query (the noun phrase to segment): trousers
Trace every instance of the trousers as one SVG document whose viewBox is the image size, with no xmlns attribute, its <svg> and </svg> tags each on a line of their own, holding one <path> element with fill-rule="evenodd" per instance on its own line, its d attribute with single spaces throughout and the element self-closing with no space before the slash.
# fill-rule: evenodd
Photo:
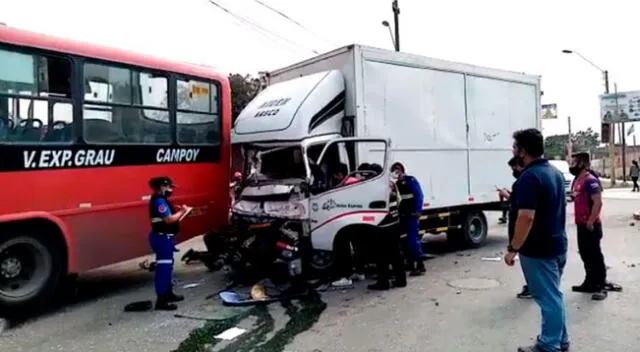
<svg viewBox="0 0 640 352">
<path fill-rule="evenodd" d="M 424 256 L 422 248 L 422 244 L 419 235 L 419 218 L 411 216 L 401 217 L 400 222 L 400 227 L 405 230 L 407 235 L 406 237 L 407 245 L 409 252 L 407 255 L 409 260 L 415 262 L 421 261 Z"/>
<path fill-rule="evenodd" d="M 155 290 L 157 295 L 160 296 L 165 294 L 171 289 L 173 270 L 174 258 L 173 260 L 174 252 L 174 246 L 173 237 L 165 234 L 161 234 L 152 232 L 149 236 L 150 245 L 156 256 L 155 285 Z"/>
<path fill-rule="evenodd" d="M 586 225 L 577 225 L 577 236 L 579 253 L 583 262 L 586 275 L 584 283 L 590 286 L 600 287 L 604 286 L 606 279 L 606 267 L 600 244 L 603 234 L 601 223 L 595 223 L 592 231 L 587 228 Z"/>
<path fill-rule="evenodd" d="M 531 295 L 541 309 L 542 322 L 541 327 L 541 331 L 537 338 L 537 344 L 538 349 L 544 352 L 556 352 L 569 347 L 569 340 L 566 325 L 566 316 L 563 295 L 560 286 L 561 279 L 566 262 L 566 254 L 561 255 L 549 258 L 537 258 L 524 256 L 520 253 L 520 261 L 523 273 Z"/>
<path fill-rule="evenodd" d="M 398 283 L 406 283 L 406 274 L 404 266 L 404 259 L 401 248 L 401 238 L 397 228 L 389 229 L 380 228 L 376 230 L 374 239 L 375 247 L 375 251 L 377 259 L 376 266 L 378 277 L 378 282 L 388 282 L 392 277 Z"/>
</svg>

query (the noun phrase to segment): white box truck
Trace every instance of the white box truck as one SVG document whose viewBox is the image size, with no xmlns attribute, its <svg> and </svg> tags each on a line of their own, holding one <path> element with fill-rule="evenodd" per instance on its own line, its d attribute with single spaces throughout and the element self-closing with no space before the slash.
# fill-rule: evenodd
<svg viewBox="0 0 640 352">
<path fill-rule="evenodd" d="M 421 234 L 446 232 L 450 240 L 471 247 L 481 246 L 487 235 L 487 221 L 483 211 L 501 209 L 496 187 L 510 187 L 513 181 L 507 162 L 512 155 L 512 133 L 519 129 L 540 128 L 540 80 L 538 76 L 481 67 L 357 45 L 351 45 L 266 74 L 269 84 L 242 112 L 233 126 L 231 143 L 242 148 L 248 178 L 238 199 L 232 207 L 232 221 L 247 231 L 277 233 L 302 246 L 306 242 L 311 253 L 311 266 L 317 269 L 329 268 L 333 260 L 332 252 L 354 234 L 372 233 L 371 228 L 387 226 L 395 221 L 389 166 L 397 160 L 405 165 L 407 173 L 417 178 L 424 192 L 424 208 L 421 218 Z M 334 165 L 345 165 L 350 176 L 355 176 L 359 182 L 330 185 Z M 365 164 L 382 166 L 382 172 L 358 172 L 358 166 Z"/>
</svg>

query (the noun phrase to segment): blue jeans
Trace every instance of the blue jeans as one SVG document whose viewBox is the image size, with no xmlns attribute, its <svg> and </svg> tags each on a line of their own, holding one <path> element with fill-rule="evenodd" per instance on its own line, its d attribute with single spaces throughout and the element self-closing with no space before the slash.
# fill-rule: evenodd
<svg viewBox="0 0 640 352">
<path fill-rule="evenodd" d="M 566 326 L 566 319 L 565 308 L 563 300 L 563 294 L 560 288 L 561 279 L 566 262 L 566 253 L 558 256 L 549 258 L 536 258 L 520 255 L 520 261 L 523 273 L 532 297 L 540 307 L 541 311 L 542 319 L 541 333 L 538 335 L 536 344 L 539 349 L 545 352 L 556 352 L 569 347 L 569 341 Z"/>
</svg>

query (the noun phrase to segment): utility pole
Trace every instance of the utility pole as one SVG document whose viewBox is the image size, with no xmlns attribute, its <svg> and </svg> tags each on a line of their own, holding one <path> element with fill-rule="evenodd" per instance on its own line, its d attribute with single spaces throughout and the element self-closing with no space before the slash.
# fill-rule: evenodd
<svg viewBox="0 0 640 352">
<path fill-rule="evenodd" d="M 395 46 L 395 51 L 399 52 L 400 50 L 400 44 L 399 23 L 399 17 L 400 11 L 398 3 L 398 0 L 393 0 L 392 5 L 392 10 L 394 14 L 394 26 L 395 42 L 394 40 Z"/>
<path fill-rule="evenodd" d="M 616 174 L 615 170 L 616 166 L 615 159 L 615 124 L 612 119 L 610 123 L 610 127 L 609 132 L 610 136 L 609 145 L 610 171 L 611 183 L 612 186 L 616 184 Z M 610 93 L 609 85 L 609 81 L 608 70 L 604 70 L 603 72 L 605 84 L 605 95 Z"/>
</svg>

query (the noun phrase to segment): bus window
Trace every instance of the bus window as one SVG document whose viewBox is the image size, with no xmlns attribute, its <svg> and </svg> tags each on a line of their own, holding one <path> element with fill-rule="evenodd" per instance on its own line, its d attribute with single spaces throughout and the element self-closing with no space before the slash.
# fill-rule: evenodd
<svg viewBox="0 0 640 352">
<path fill-rule="evenodd" d="M 178 142 L 181 144 L 218 144 L 220 136 L 220 122 L 218 112 L 218 96 L 217 85 L 206 82 L 191 80 L 177 80 L 177 129 Z"/>
<path fill-rule="evenodd" d="M 71 62 L 65 58 L 54 56 L 37 56 L 8 50 L 0 49 L 0 142 L 11 143 L 70 143 L 73 139 L 73 110 L 71 100 Z"/>
<path fill-rule="evenodd" d="M 84 129 L 83 133 L 85 141 L 96 144 L 166 144 L 171 142 L 171 130 L 169 122 L 169 114 L 167 106 L 167 92 L 168 80 L 166 76 L 154 75 L 132 69 L 89 63 L 84 66 L 85 93 L 84 98 L 85 102 L 83 110 Z"/>
</svg>

